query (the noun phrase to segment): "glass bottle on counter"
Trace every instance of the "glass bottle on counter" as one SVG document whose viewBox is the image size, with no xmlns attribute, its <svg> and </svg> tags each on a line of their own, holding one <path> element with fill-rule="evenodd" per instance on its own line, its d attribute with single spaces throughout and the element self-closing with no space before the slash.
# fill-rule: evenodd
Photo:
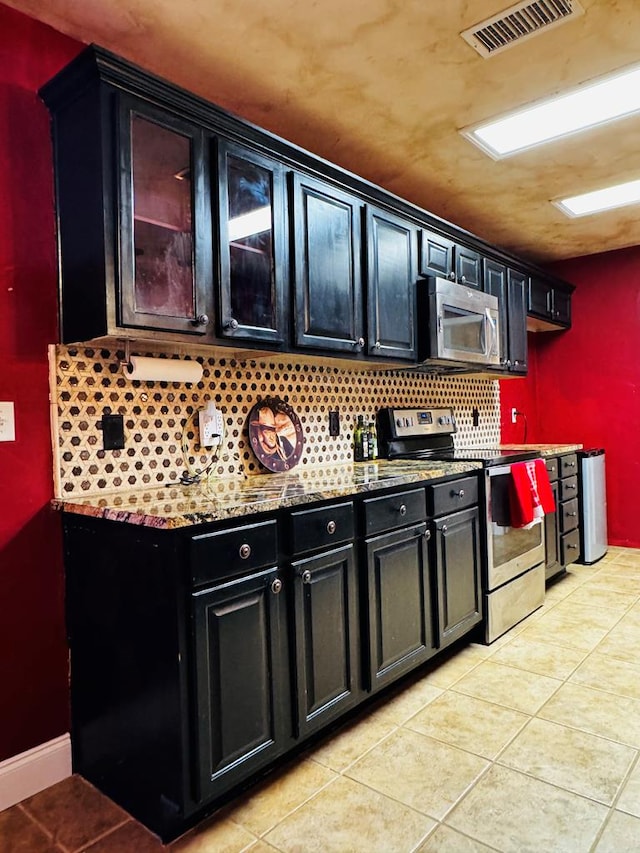
<svg viewBox="0 0 640 853">
<path fill-rule="evenodd" d="M 368 429 L 364 423 L 364 415 L 358 416 L 353 438 L 354 446 L 354 461 L 365 461 L 369 459 L 369 438 Z"/>
<path fill-rule="evenodd" d="M 374 420 L 369 423 L 368 431 L 369 439 L 369 458 L 372 460 L 376 460 L 378 457 L 378 447 L 377 434 L 375 420 Z"/>
</svg>

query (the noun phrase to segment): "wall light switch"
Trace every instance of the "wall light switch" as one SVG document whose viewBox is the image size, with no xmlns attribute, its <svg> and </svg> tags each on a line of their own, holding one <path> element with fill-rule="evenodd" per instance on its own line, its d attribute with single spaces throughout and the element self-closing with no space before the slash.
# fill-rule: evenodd
<svg viewBox="0 0 640 853">
<path fill-rule="evenodd" d="M 15 423 L 14 402 L 0 402 L 0 441 L 15 441 Z"/>
</svg>

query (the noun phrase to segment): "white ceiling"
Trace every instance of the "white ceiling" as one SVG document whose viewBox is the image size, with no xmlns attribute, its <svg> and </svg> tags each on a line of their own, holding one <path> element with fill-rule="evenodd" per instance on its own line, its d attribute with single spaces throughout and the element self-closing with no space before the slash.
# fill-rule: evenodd
<svg viewBox="0 0 640 853">
<path fill-rule="evenodd" d="M 640 177 L 640 115 L 496 162 L 490 159 L 457 133 L 460 128 L 640 60 L 640 2 L 636 0 L 580 0 L 586 14 L 486 60 L 464 42 L 458 32 L 511 5 L 511 0 L 177 0 L 8 0 L 10 5 L 80 40 L 101 45 L 259 125 L 517 254 L 542 262 L 640 244 L 639 206 L 575 220 L 568 219 L 548 200 Z"/>
</svg>

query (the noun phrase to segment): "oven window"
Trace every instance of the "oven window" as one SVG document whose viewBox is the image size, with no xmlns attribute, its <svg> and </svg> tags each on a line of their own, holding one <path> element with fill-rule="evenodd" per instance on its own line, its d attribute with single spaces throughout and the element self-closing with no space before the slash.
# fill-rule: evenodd
<svg viewBox="0 0 640 853">
<path fill-rule="evenodd" d="M 491 485 L 489 526 L 494 568 L 502 566 L 541 546 L 543 539 L 543 523 L 538 523 L 529 529 L 521 528 L 514 528 L 510 526 L 510 508 L 509 499 L 511 479 L 510 472 L 505 474 L 490 476 L 490 487 Z"/>
<path fill-rule="evenodd" d="M 475 353 L 484 353 L 484 314 L 470 313 L 445 304 L 442 313 L 442 325 L 445 350 Z"/>
</svg>

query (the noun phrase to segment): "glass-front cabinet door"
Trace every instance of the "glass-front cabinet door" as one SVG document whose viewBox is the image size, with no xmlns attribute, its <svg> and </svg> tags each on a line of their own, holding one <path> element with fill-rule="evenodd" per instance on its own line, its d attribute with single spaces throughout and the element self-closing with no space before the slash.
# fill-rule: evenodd
<svg viewBox="0 0 640 853">
<path fill-rule="evenodd" d="M 120 114 L 120 258 L 119 319 L 120 325 L 204 335 L 212 332 L 213 309 L 210 239 L 210 197 L 205 182 L 205 152 L 202 132 L 193 126 L 127 98 L 122 98 Z"/>
<path fill-rule="evenodd" d="M 285 331 L 284 296 L 287 277 L 285 244 L 286 226 L 284 181 L 282 165 L 248 149 L 220 139 L 218 146 L 219 223 L 220 246 L 219 331 L 223 337 L 241 338 L 269 342 L 276 345 L 283 343 Z"/>
</svg>

